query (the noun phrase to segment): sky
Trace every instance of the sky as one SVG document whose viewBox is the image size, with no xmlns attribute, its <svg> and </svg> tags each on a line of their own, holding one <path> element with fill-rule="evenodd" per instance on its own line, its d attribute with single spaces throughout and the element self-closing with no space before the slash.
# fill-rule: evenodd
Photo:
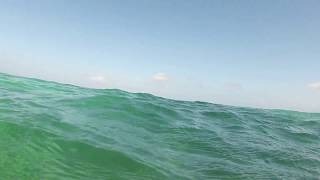
<svg viewBox="0 0 320 180">
<path fill-rule="evenodd" d="M 282 109 L 316 112 L 320 112 L 320 0 L 263 0 L 259 1 L 251 0 L 188 0 L 76 0 L 0 0 L 0 72 L 94 88 L 115 88 L 135 92 L 144 92 L 179 100 L 203 101 L 227 105 Z"/>
</svg>

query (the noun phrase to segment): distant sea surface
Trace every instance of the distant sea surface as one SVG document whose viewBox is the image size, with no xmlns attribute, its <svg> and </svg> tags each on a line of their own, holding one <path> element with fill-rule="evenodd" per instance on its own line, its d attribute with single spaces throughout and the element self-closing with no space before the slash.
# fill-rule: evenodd
<svg viewBox="0 0 320 180">
<path fill-rule="evenodd" d="M 279 110 L 268 110 L 227 106 L 202 102 L 190 102 L 170 100 L 143 93 L 130 93 L 119 90 L 101 90 L 89 89 L 39 80 L 18 77 L 0 74 L 0 179 L 28 179 L 32 180 L 41 179 L 86 179 L 90 180 L 109 179 L 193 179 L 197 180 L 208 179 L 320 179 L 320 113 L 307 113 Z"/>
</svg>

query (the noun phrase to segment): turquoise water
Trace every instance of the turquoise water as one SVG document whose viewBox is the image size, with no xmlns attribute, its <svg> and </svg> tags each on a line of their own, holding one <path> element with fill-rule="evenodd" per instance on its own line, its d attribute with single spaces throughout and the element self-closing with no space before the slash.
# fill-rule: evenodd
<svg viewBox="0 0 320 180">
<path fill-rule="evenodd" d="M 152 95 L 139 93 L 134 94 L 118 90 L 95 90 L 32 79 L 22 78 L 0 74 L 0 179 L 160 179 L 320 179 L 320 114 L 277 110 L 269 110 L 233 107 L 201 102 L 193 102 L 177 101 L 156 97 Z"/>
</svg>

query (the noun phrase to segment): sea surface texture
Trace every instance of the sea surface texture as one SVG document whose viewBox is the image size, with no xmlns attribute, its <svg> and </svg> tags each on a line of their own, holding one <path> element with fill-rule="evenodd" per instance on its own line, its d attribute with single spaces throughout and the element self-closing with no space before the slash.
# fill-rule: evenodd
<svg viewBox="0 0 320 180">
<path fill-rule="evenodd" d="M 0 179 L 10 180 L 21 179 L 25 180 L 50 179 L 86 179 L 90 180 L 109 179 L 193 179 L 197 180 L 208 179 L 320 179 L 320 113 L 307 113 L 279 110 L 268 110 L 227 106 L 202 102 L 191 102 L 170 100 L 143 93 L 130 93 L 118 90 L 95 90 L 32 79 L 23 78 L 0 74 Z"/>
</svg>

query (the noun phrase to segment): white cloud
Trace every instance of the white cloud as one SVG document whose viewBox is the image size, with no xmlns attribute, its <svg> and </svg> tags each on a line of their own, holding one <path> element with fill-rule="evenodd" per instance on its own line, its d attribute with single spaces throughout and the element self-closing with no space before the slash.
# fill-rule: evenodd
<svg viewBox="0 0 320 180">
<path fill-rule="evenodd" d="M 165 81 L 169 80 L 169 77 L 164 73 L 158 73 L 153 76 L 153 80 L 158 81 Z"/>
<path fill-rule="evenodd" d="M 96 82 L 105 82 L 106 78 L 104 76 L 98 75 L 99 76 L 94 76 L 90 77 L 90 80 Z"/>
<path fill-rule="evenodd" d="M 310 88 L 316 90 L 320 90 L 320 82 L 313 82 L 315 83 L 311 83 L 307 86 Z"/>
</svg>

